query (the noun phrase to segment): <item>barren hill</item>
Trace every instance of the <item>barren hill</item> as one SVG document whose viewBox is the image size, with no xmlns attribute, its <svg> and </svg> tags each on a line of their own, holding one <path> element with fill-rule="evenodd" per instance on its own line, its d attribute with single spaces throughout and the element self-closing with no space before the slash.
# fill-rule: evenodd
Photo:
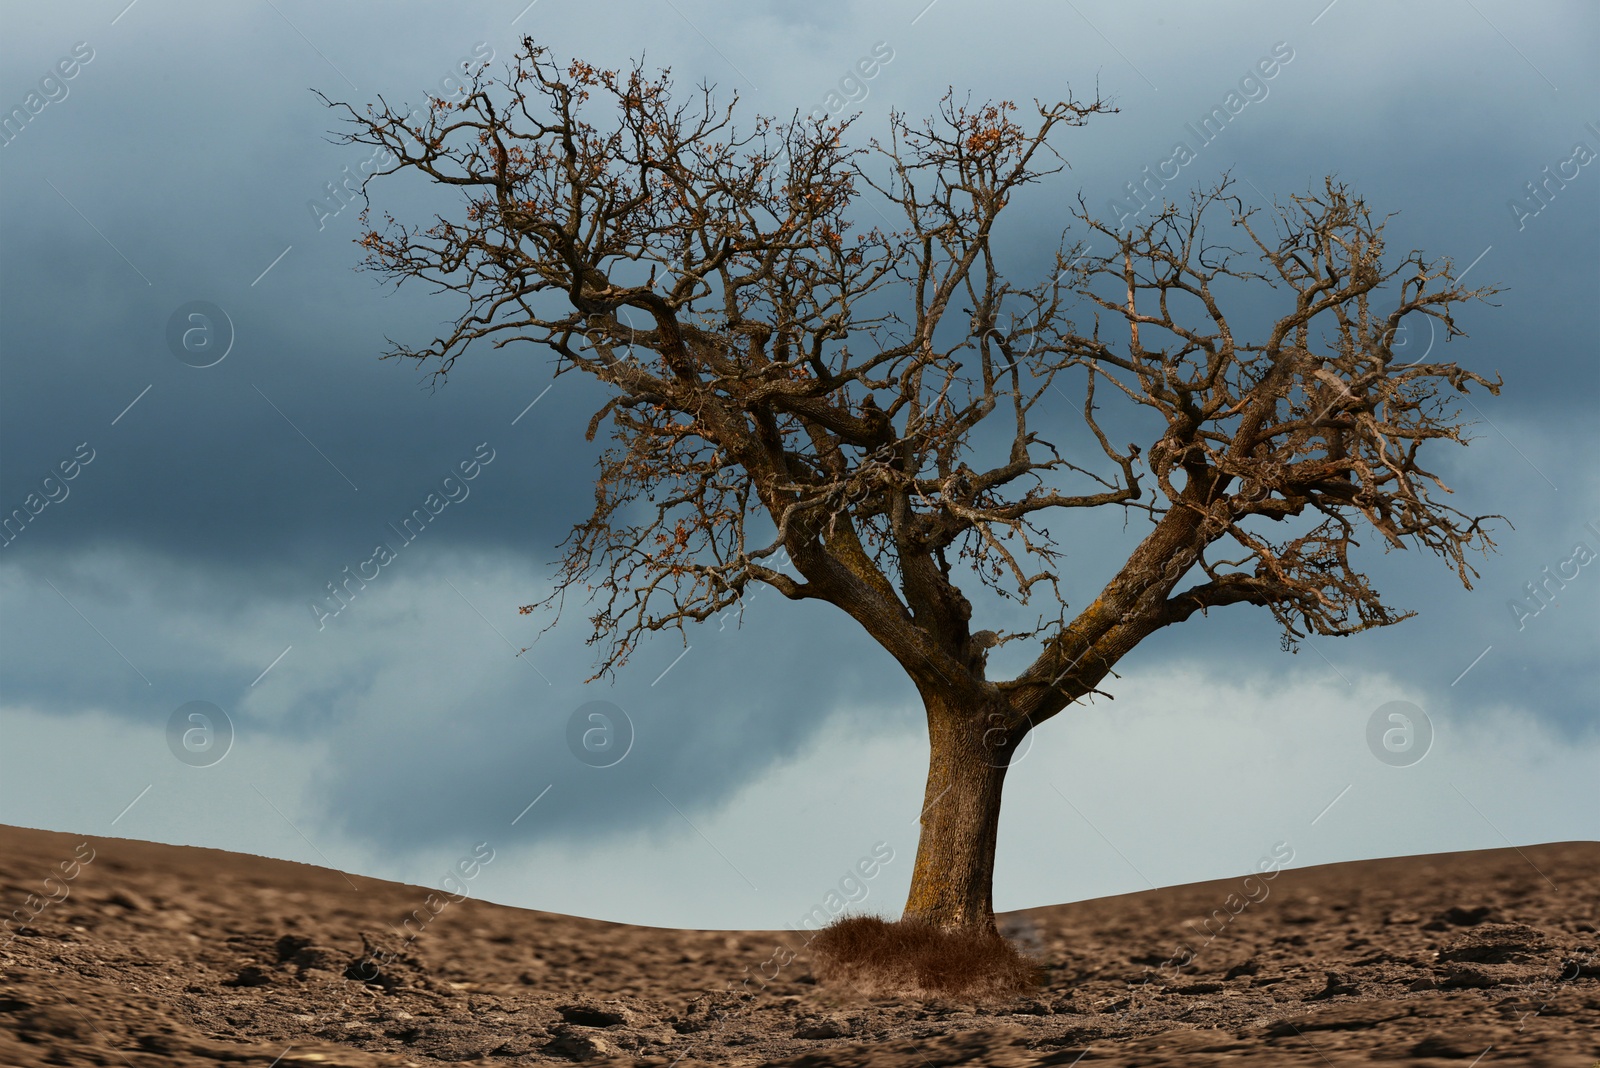
<svg viewBox="0 0 1600 1068">
<path fill-rule="evenodd" d="M 801 936 L 791 932 L 719 932 L 636 927 L 452 898 L 443 892 L 243 854 L 0 826 L 0 898 L 11 918 L 0 944 L 0 1065 L 255 1066 L 533 1065 L 537 1064 L 853 1066 L 1038 1065 L 1556 1065 L 1589 1068 L 1600 1060 L 1600 843 L 1571 843 L 1327 865 L 1028 910 L 1002 916 L 1003 930 L 1047 964 L 1047 985 L 1035 996 L 998 1007 L 860 999 L 815 984 Z"/>
</svg>

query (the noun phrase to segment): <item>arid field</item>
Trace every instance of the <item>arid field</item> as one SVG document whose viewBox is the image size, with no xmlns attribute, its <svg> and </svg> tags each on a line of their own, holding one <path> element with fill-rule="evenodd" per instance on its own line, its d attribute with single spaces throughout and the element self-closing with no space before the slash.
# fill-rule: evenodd
<svg viewBox="0 0 1600 1068">
<path fill-rule="evenodd" d="M 0 827 L 0 882 L 11 921 L 0 957 L 0 1065 L 241 1066 L 541 1065 L 545 1064 L 850 1066 L 1041 1065 L 1541 1065 L 1589 1068 L 1600 1060 L 1600 843 L 1578 842 L 1287 869 L 1245 897 L 1242 877 L 1005 914 L 1002 930 L 1044 965 L 1046 981 L 1038 993 L 995 1006 L 873 998 L 817 984 L 802 937 L 792 932 L 667 930 L 610 923 L 464 900 L 439 906 L 438 891 L 214 850 Z M 403 926 L 433 893 L 437 915 Z M 780 945 L 796 953 L 785 968 L 766 964 Z"/>
</svg>

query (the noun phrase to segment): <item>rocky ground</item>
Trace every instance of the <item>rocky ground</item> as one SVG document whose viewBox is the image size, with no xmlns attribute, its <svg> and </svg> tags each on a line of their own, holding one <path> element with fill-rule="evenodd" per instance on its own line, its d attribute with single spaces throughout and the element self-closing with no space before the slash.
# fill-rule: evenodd
<svg viewBox="0 0 1600 1068">
<path fill-rule="evenodd" d="M 280 861 L 218 851 L 0 827 L 0 900 L 12 917 L 0 942 L 0 1066 L 256 1066 L 541 1065 L 545 1064 L 846 1066 L 1251 1065 L 1593 1066 L 1600 1062 L 1600 843 L 1570 843 L 1289 869 L 1268 880 L 1225 880 L 1006 914 L 1002 928 L 1046 964 L 1047 983 L 1037 995 L 996 1007 L 868 999 L 816 985 L 801 938 L 791 932 L 721 932 L 634 927 L 462 900 L 442 905 L 438 892 Z M 408 915 L 429 918 L 412 940 L 398 932 Z M 768 962 L 779 945 L 798 953 L 784 968 Z"/>
</svg>

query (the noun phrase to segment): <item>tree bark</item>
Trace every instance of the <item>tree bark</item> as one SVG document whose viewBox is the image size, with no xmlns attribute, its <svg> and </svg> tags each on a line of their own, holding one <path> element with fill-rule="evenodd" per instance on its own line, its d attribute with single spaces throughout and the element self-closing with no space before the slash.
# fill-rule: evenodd
<svg viewBox="0 0 1600 1068">
<path fill-rule="evenodd" d="M 904 919 L 925 921 L 944 929 L 996 932 L 992 900 L 992 884 L 1003 784 L 1010 759 L 1027 731 L 1008 725 L 1015 715 L 1007 708 L 959 708 L 940 702 L 929 702 L 930 765 L 921 818 L 921 833 Z"/>
</svg>

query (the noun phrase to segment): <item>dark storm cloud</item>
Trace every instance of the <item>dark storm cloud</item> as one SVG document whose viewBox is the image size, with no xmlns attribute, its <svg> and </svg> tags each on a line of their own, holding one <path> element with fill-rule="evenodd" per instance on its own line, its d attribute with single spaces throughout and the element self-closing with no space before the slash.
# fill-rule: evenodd
<svg viewBox="0 0 1600 1068">
<path fill-rule="evenodd" d="M 828 714 L 841 707 L 875 703 L 893 710 L 889 723 L 908 723 L 921 714 L 912 689 L 886 654 L 862 656 L 854 623 L 841 628 L 825 606 L 784 604 L 770 592 L 750 602 L 748 627 L 710 625 L 691 635 L 688 652 L 674 636 L 650 643 L 639 658 L 653 667 L 614 686 L 542 688 L 512 675 L 503 687 L 467 682 L 458 700 L 410 728 L 351 740 L 351 758 L 337 760 L 320 776 L 319 791 L 345 831 L 403 846 L 422 840 L 448 841 L 467 817 L 508 829 L 521 811 L 538 797 L 537 818 L 517 822 L 503 833 L 582 843 L 623 828 L 674 825 L 680 818 L 673 805 L 692 815 L 714 805 L 782 760 L 794 757 Z M 591 700 L 619 708 L 626 719 L 602 728 L 631 734 L 631 749 L 613 766 L 593 766 L 575 758 L 569 739 L 569 721 Z M 839 670 L 817 672 L 817 663 L 838 664 Z"/>
<path fill-rule="evenodd" d="M 1436 353 L 1507 381 L 1470 451 L 1439 460 L 1466 511 L 1507 513 L 1518 523 L 1469 595 L 1436 560 L 1366 549 L 1381 588 L 1424 615 L 1395 629 L 1281 655 L 1267 616 L 1233 608 L 1159 636 L 1123 666 L 1142 671 L 1178 654 L 1231 660 L 1243 671 L 1287 672 L 1324 657 L 1342 673 L 1388 669 L 1472 709 L 1519 702 L 1573 732 L 1591 724 L 1595 671 L 1578 638 L 1599 574 L 1572 579 L 1567 620 L 1552 609 L 1520 626 L 1508 603 L 1572 551 L 1592 508 L 1597 166 L 1571 163 L 1577 143 L 1600 144 L 1581 102 L 1593 99 L 1594 75 L 1577 45 L 1596 36 L 1593 8 L 1485 10 L 1519 47 L 1447 4 L 1408 9 L 1374 37 L 1370 11 L 1349 2 L 1325 12 L 1228 5 L 1153 17 L 1120 9 L 1075 14 L 1049 6 L 985 15 L 955 0 L 925 10 L 856 9 L 835 18 L 689 8 L 641 18 L 540 4 L 511 24 L 521 2 L 484 12 L 203 5 L 9 12 L 3 101 L 21 102 L 80 40 L 95 53 L 0 151 L 5 238 L 0 507 L 10 514 L 85 444 L 95 456 L 0 554 L 14 591 L 27 586 L 29 611 L 5 613 L 7 699 L 63 713 L 96 706 L 152 724 L 199 692 L 246 700 L 253 666 L 317 632 L 312 604 L 483 442 L 497 457 L 401 568 L 482 551 L 544 563 L 591 506 L 596 443 L 582 435 L 604 392 L 572 374 L 551 383 L 552 357 L 530 346 L 469 352 L 441 391 L 428 389 L 420 368 L 376 360 L 386 341 L 426 342 L 460 309 L 452 299 L 354 272 L 358 210 L 345 185 L 367 154 L 326 140 L 338 120 L 307 88 L 358 104 L 383 96 L 418 104 L 476 50 L 503 63 L 530 29 L 565 55 L 618 65 L 645 48 L 686 87 L 706 77 L 769 112 L 810 111 L 881 40 L 895 55 L 861 90 L 859 137 L 881 133 L 889 106 L 927 114 L 946 86 L 1021 101 L 1102 90 L 1122 109 L 1062 138 L 1071 168 L 1035 187 L 1002 238 L 1021 275 L 1046 268 L 1076 195 L 1107 220 L 1137 191 L 1180 199 L 1231 168 L 1247 203 L 1313 190 L 1334 170 L 1391 221 L 1390 247 L 1442 253 L 1508 292 L 1461 317 L 1470 334 Z M 603 696 L 637 712 L 640 750 L 606 780 L 559 748 L 565 716 L 589 694 L 582 608 L 566 614 L 559 680 L 531 717 L 516 683 L 496 673 L 419 707 L 406 733 L 330 716 L 395 668 L 395 649 L 361 644 L 262 721 L 261 728 L 334 744 L 316 795 L 332 823 L 396 847 L 450 837 L 465 817 L 514 809 L 550 782 L 543 833 L 581 834 L 661 819 L 660 792 L 686 805 L 709 804 L 793 751 L 842 700 L 904 701 L 908 687 L 838 614 L 768 594 L 768 627 L 678 667 L 674 697 L 638 678 Z M 263 604 L 280 613 L 246 628 L 261 647 L 206 659 L 160 643 L 132 618 L 108 637 L 127 650 L 134 672 L 83 625 L 108 627 L 132 588 L 80 564 L 112 549 L 166 577 L 138 603 L 158 620 L 244 620 Z M 1060 524 L 1068 601 L 1086 603 L 1139 527 L 1113 514 Z M 232 351 L 210 368 L 179 361 L 166 339 L 172 314 L 193 300 L 217 304 L 232 322 Z M 418 220 L 452 200 L 401 178 L 374 185 L 376 206 Z M 1240 315 L 1257 322 L 1281 310 L 1283 294 L 1247 296 Z M 521 638 L 511 606 L 536 599 L 512 590 L 491 620 Z M 1061 400 L 1060 434 L 1072 435 L 1074 404 Z M 1450 681 L 1489 645 L 1466 682 Z"/>
</svg>

